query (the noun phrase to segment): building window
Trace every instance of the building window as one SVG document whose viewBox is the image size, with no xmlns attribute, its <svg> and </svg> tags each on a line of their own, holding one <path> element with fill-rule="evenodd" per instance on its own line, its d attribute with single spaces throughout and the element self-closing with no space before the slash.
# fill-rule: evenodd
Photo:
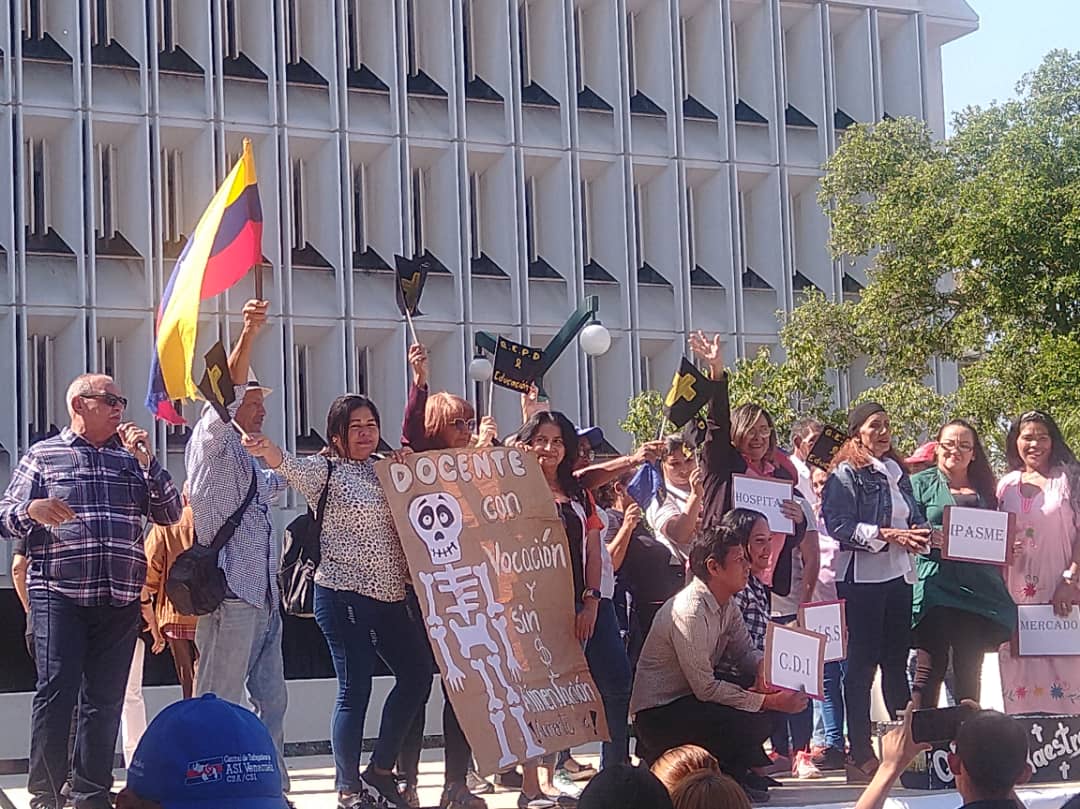
<svg viewBox="0 0 1080 809">
<path fill-rule="evenodd" d="M 626 18 L 627 60 L 627 65 L 629 85 L 629 94 L 632 98 L 638 91 L 637 73 L 636 50 L 636 14 L 630 12 Z"/>
<path fill-rule="evenodd" d="M 739 66 L 738 45 L 739 33 L 738 28 L 733 21 L 731 27 L 732 70 L 732 80 L 734 92 L 734 97 L 736 101 L 740 99 L 739 84 Z"/>
<path fill-rule="evenodd" d="M 29 375 L 31 408 L 29 430 L 32 435 L 42 436 L 48 432 L 51 425 L 55 423 L 53 408 L 55 393 L 55 338 L 50 335 L 31 334 L 28 338 L 28 361 L 31 371 Z"/>
<path fill-rule="evenodd" d="M 370 349 L 366 346 L 358 346 L 356 350 L 356 392 L 362 395 L 367 395 L 370 388 L 369 383 Z"/>
<path fill-rule="evenodd" d="M 91 46 L 108 46 L 112 38 L 111 0 L 90 0 Z"/>
<path fill-rule="evenodd" d="M 44 38 L 45 26 L 43 0 L 23 0 L 23 11 L 22 20 L 24 40 L 40 40 Z"/>
<path fill-rule="evenodd" d="M 645 231 L 643 219 L 643 213 L 646 192 L 643 186 L 635 183 L 633 187 L 633 219 L 635 239 L 636 257 L 638 266 L 646 264 L 645 251 Z"/>
<path fill-rule="evenodd" d="M 347 69 L 354 71 L 359 70 L 362 66 L 363 59 L 362 48 L 361 19 L 361 4 L 365 0 L 345 0 L 346 16 L 346 27 Z"/>
<path fill-rule="evenodd" d="M 407 71 L 409 76 L 416 76 L 420 73 L 419 56 L 419 31 L 417 27 L 418 19 L 416 5 L 416 0 L 405 0 L 406 25 Z"/>
<path fill-rule="evenodd" d="M 530 56 L 529 4 L 528 0 L 523 0 L 518 9 L 519 39 L 519 50 L 521 77 L 521 83 L 524 88 L 532 84 L 532 74 Z"/>
<path fill-rule="evenodd" d="M 582 92 L 586 88 L 585 67 L 585 44 L 584 11 L 581 7 L 577 7 L 574 13 L 575 59 L 577 88 L 578 92 Z"/>
<path fill-rule="evenodd" d="M 469 219 L 470 241 L 470 257 L 475 260 L 480 258 L 482 253 L 482 174 L 478 172 L 471 172 L 469 179 Z"/>
<path fill-rule="evenodd" d="M 308 236 L 306 226 L 307 221 L 306 200 L 305 171 L 304 160 L 297 158 L 292 161 L 291 173 L 292 211 L 292 243 L 295 248 L 302 249 L 308 242 Z"/>
<path fill-rule="evenodd" d="M 241 49 L 240 44 L 240 35 L 237 18 L 236 7 L 236 0 L 224 0 L 225 57 L 231 59 L 239 58 Z"/>
<path fill-rule="evenodd" d="M 422 168 L 415 168 L 412 173 L 412 230 L 414 255 L 422 254 L 426 246 L 425 231 L 425 195 L 427 188 L 427 171 Z"/>
<path fill-rule="evenodd" d="M 158 0 L 158 43 L 160 52 L 174 52 L 176 48 L 176 8 L 173 0 Z"/>
<path fill-rule="evenodd" d="M 462 0 L 463 53 L 465 83 L 471 82 L 476 79 L 475 62 L 475 40 L 473 32 L 473 0 Z"/>
<path fill-rule="evenodd" d="M 683 99 L 685 100 L 691 96 L 689 84 L 689 73 L 688 64 L 689 60 L 688 49 L 688 45 L 689 41 L 687 31 L 688 21 L 686 17 L 679 17 L 679 65 Z"/>
<path fill-rule="evenodd" d="M 366 228 L 367 221 L 366 210 L 366 164 L 360 163 L 353 166 L 352 177 L 352 205 L 354 236 L 354 250 L 360 253 L 367 252 L 368 244 Z"/>
<path fill-rule="evenodd" d="M 178 243 L 183 239 L 182 229 L 183 225 L 182 154 L 179 149 L 163 149 L 161 154 L 162 188 L 162 239 L 166 242 Z"/>
<path fill-rule="evenodd" d="M 581 227 L 582 249 L 584 263 L 588 264 L 593 258 L 592 252 L 591 215 L 590 180 L 584 179 L 580 182 Z"/>
<path fill-rule="evenodd" d="M 653 389 L 652 380 L 652 358 L 643 354 L 640 357 L 640 389 L 643 391 Z"/>
<path fill-rule="evenodd" d="M 308 436 L 311 431 L 310 417 L 311 413 L 309 384 L 310 380 L 309 373 L 310 347 L 297 343 L 294 347 L 294 373 L 297 407 L 296 411 L 297 425 L 297 438 Z"/>
<path fill-rule="evenodd" d="M 98 372 L 112 377 L 116 377 L 116 363 L 118 352 L 119 340 L 114 337 L 99 337 L 97 341 L 97 366 Z"/>
<path fill-rule="evenodd" d="M 525 234 L 528 263 L 533 263 L 538 259 L 537 216 L 536 183 L 535 178 L 527 177 L 525 181 L 524 196 L 525 228 Z"/>
<path fill-rule="evenodd" d="M 740 191 L 737 196 L 739 241 L 739 258 L 740 262 L 739 271 L 740 273 L 748 269 L 747 233 L 746 218 L 745 214 L 746 208 L 745 193 Z"/>
<path fill-rule="evenodd" d="M 119 166 L 116 146 L 98 143 L 95 147 L 96 179 L 95 218 L 95 233 L 98 238 L 109 240 L 117 235 L 118 201 L 118 186 L 116 174 Z"/>
<path fill-rule="evenodd" d="M 25 142 L 25 154 L 26 168 L 24 184 L 24 213 L 27 233 L 32 236 L 45 236 L 49 227 L 47 154 L 47 145 L 44 139 L 36 138 L 28 138 Z"/>
<path fill-rule="evenodd" d="M 286 63 L 291 64 L 299 64 L 301 60 L 301 40 L 300 21 L 301 17 L 298 7 L 299 0 L 284 0 L 285 27 L 286 41 Z"/>
<path fill-rule="evenodd" d="M 686 189 L 686 207 L 687 229 L 688 255 L 688 262 L 691 269 L 697 267 L 696 244 L 696 217 L 694 195 L 694 191 L 693 187 L 688 185 Z"/>
</svg>

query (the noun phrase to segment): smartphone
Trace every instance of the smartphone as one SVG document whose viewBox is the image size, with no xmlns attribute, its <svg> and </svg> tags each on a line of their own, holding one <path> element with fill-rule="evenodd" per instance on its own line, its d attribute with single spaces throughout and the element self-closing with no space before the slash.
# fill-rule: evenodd
<svg viewBox="0 0 1080 809">
<path fill-rule="evenodd" d="M 953 707 L 915 710 L 912 716 L 912 740 L 919 743 L 927 743 L 951 741 L 955 738 L 960 727 L 967 718 L 975 712 L 969 707 L 961 705 Z"/>
</svg>

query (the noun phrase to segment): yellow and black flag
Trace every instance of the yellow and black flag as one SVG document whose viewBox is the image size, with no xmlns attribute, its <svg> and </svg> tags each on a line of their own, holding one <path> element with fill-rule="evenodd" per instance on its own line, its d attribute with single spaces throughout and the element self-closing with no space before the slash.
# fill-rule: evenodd
<svg viewBox="0 0 1080 809">
<path fill-rule="evenodd" d="M 843 431 L 831 425 L 825 425 L 822 433 L 812 446 L 807 461 L 810 464 L 826 471 L 830 470 L 834 456 L 847 439 L 846 435 Z"/>
<path fill-rule="evenodd" d="M 228 364 L 228 358 L 223 345 L 220 340 L 205 354 L 206 369 L 197 387 L 203 395 L 207 402 L 211 404 L 223 422 L 229 423 L 231 419 L 228 410 L 229 406 L 235 401 L 235 392 Z"/>
<path fill-rule="evenodd" d="M 522 393 L 528 393 L 532 384 L 539 374 L 539 364 L 543 356 L 542 350 L 511 341 L 501 337 L 498 341 L 494 359 L 494 384 Z"/>
<path fill-rule="evenodd" d="M 698 414 L 708 401 L 711 393 L 711 383 L 685 356 L 681 361 L 680 367 L 673 379 L 671 388 L 665 397 L 663 410 L 665 415 L 677 428 L 681 428 Z"/>
<path fill-rule="evenodd" d="M 419 303 L 431 264 L 426 255 L 414 260 L 410 260 L 400 255 L 395 255 L 395 262 L 397 273 L 396 298 L 399 309 L 403 315 L 414 317 L 424 315 L 419 309 Z"/>
</svg>

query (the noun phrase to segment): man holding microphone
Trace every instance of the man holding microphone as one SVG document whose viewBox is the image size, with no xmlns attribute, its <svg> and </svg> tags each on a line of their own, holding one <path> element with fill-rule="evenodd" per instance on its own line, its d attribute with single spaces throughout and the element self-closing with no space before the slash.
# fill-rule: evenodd
<svg viewBox="0 0 1080 809">
<path fill-rule="evenodd" d="M 127 402 L 113 378 L 102 374 L 82 374 L 71 383 L 65 396 L 71 423 L 58 435 L 34 444 L 23 456 L 0 503 L 0 538 L 26 540 L 29 560 L 28 586 L 38 685 L 33 705 L 28 787 L 33 809 L 58 809 L 65 804 L 61 789 L 69 775 L 68 737 L 73 708 L 78 705 L 77 732 L 71 758 L 71 796 L 75 809 L 109 809 L 113 757 L 128 674 L 141 620 L 139 597 L 147 573 L 142 539 L 145 518 L 162 525 L 177 523 L 181 515 L 181 500 L 170 477 L 150 452 L 147 432 L 122 418 Z"/>
</svg>

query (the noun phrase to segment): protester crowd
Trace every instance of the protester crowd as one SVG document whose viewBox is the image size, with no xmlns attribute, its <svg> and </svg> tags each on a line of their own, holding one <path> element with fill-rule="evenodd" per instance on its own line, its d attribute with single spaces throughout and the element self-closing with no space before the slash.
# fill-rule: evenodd
<svg viewBox="0 0 1080 809">
<path fill-rule="evenodd" d="M 522 809 L 575 806 L 741 807 L 767 800 L 780 772 L 811 779 L 833 769 L 877 789 L 861 809 L 873 809 L 915 749 L 906 725 L 887 738 L 880 761 L 872 745 L 871 686 L 878 671 L 889 714 L 937 705 L 945 681 L 954 700 L 978 700 L 983 653 L 998 651 L 1006 713 L 1076 712 L 1080 694 L 1067 694 L 1069 657 L 1015 655 L 1016 604 L 1052 604 L 1060 615 L 1080 600 L 1080 466 L 1051 416 L 1036 410 L 1018 416 L 1007 436 L 1008 474 L 996 481 L 977 431 L 962 419 L 943 424 L 916 475 L 894 448 L 888 411 L 871 401 L 850 410 L 845 439 L 827 469 L 807 464 L 823 425 L 806 418 L 780 437 L 767 410 L 751 403 L 731 409 L 721 340 L 698 333 L 689 348 L 710 374 L 705 420 L 614 460 L 595 458 L 603 433 L 523 396 L 521 426 L 509 433 L 456 394 L 428 390 L 429 358 L 422 344 L 410 347 L 411 384 L 398 453 L 512 444 L 535 454 L 567 537 L 573 580 L 575 633 L 602 701 L 611 739 L 603 745 L 599 774 L 567 751 L 495 777 L 519 790 Z M 290 784 L 284 761 L 284 720 L 288 699 L 283 670 L 278 547 L 270 512 L 289 486 L 314 507 L 324 501 L 313 615 L 327 641 L 339 685 L 330 730 L 339 809 L 416 806 L 418 765 L 435 662 L 391 510 L 373 467 L 384 428 L 376 402 L 354 393 L 337 397 L 327 415 L 327 448 L 314 456 L 294 456 L 261 432 L 269 389 L 257 381 L 248 360 L 267 313 L 266 302 L 250 301 L 228 367 L 236 398 L 226 415 L 207 405 L 189 437 L 183 494 L 156 461 L 146 432 L 122 419 L 127 402 L 113 378 L 80 375 L 67 391 L 70 426 L 26 451 L 0 504 L 0 535 L 19 543 L 16 563 L 25 580 L 29 648 L 37 663 L 29 778 L 34 809 L 170 806 L 183 786 L 154 778 L 170 757 L 169 734 L 202 721 L 238 731 L 204 744 L 263 746 L 262 806 L 285 807 Z M 771 686 L 764 675 L 764 642 L 769 623 L 794 623 L 800 604 L 840 600 L 847 604 L 847 659 L 825 665 L 823 700 Z M 1006 749 L 985 751 L 987 733 L 1008 737 L 1007 718 L 987 712 L 966 724 L 954 767 L 964 800 L 1006 800 L 1022 776 Z M 942 518 L 947 505 L 1006 511 L 1016 516 L 1009 561 L 1003 569 L 942 557 Z M 218 560 L 227 590 L 219 607 L 196 619 L 177 610 L 164 589 L 171 567 L 194 542 L 207 545 L 227 531 Z M 444 699 L 445 783 L 440 809 L 482 809 L 492 785 L 473 771 L 471 748 L 449 699 Z M 152 634 L 154 653 L 169 646 L 186 699 L 159 716 L 135 749 L 146 721 L 140 695 L 143 628 Z M 734 475 L 791 482 L 794 496 L 781 506 L 791 533 L 771 531 L 764 514 L 732 506 Z M 365 720 L 379 658 L 394 676 L 369 763 L 361 770 Z M 112 762 L 123 714 L 129 786 L 113 798 Z M 631 767 L 631 725 L 641 767 Z M 230 703 L 254 706 L 254 720 Z M 660 469 L 651 486 L 642 469 Z"/>
</svg>

